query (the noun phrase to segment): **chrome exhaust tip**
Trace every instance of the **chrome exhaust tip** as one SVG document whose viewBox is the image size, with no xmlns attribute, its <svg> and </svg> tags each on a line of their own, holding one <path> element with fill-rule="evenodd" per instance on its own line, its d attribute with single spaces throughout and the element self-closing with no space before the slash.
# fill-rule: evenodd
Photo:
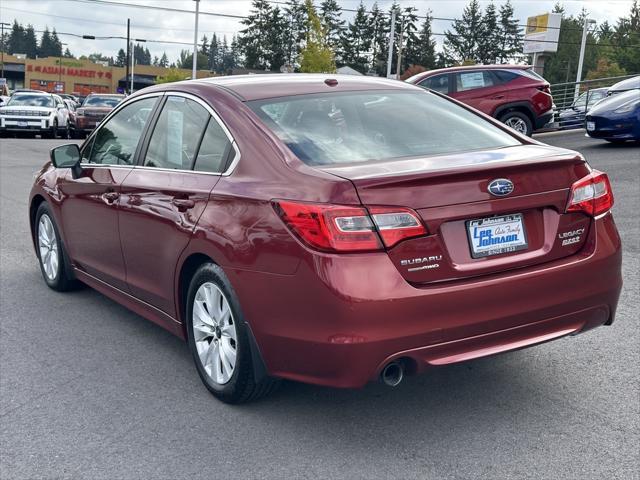
<svg viewBox="0 0 640 480">
<path fill-rule="evenodd" d="M 404 375 L 404 367 L 400 362 L 394 361 L 387 364 L 383 369 L 380 375 L 381 381 L 386 385 L 391 387 L 395 387 L 400 384 L 403 379 Z"/>
</svg>

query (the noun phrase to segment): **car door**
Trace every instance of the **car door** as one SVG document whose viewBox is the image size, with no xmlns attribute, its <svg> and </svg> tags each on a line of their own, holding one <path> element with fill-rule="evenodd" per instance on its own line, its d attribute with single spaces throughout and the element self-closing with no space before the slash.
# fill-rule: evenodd
<svg viewBox="0 0 640 480">
<path fill-rule="evenodd" d="M 122 250 L 126 266 L 128 285 L 132 294 L 175 318 L 174 281 L 176 266 L 181 253 L 189 243 L 194 228 L 208 201 L 211 192 L 234 149 L 229 134 L 210 106 L 198 98 L 187 94 L 167 93 L 164 102 L 153 127 L 147 134 L 137 167 L 127 176 L 122 185 L 119 222 Z"/>
<path fill-rule="evenodd" d="M 484 70 L 475 70 L 471 71 L 462 71 L 454 73 L 454 90 L 451 96 L 456 99 L 481 111 L 490 115 L 494 112 L 495 108 L 506 100 L 506 95 L 499 83 L 498 79 L 490 71 Z"/>
<path fill-rule="evenodd" d="M 60 186 L 62 194 L 62 217 L 69 254 L 76 266 L 93 276 L 122 290 L 127 290 L 125 267 L 121 249 L 118 228 L 118 203 L 121 183 L 132 170 L 137 151 L 145 128 L 147 117 L 159 99 L 157 95 L 139 99 L 124 106 L 120 109 L 90 137 L 81 150 L 82 158 L 82 172 L 76 176 L 69 172 Z"/>
</svg>

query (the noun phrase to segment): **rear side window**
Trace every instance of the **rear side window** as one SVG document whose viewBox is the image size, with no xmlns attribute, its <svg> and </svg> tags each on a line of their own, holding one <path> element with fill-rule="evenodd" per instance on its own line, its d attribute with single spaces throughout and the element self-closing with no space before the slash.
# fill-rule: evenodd
<svg viewBox="0 0 640 480">
<path fill-rule="evenodd" d="M 217 173 L 221 173 L 225 167 L 225 162 L 232 144 L 222 128 L 215 119 L 211 117 L 200 146 L 194 168 L 197 171 Z"/>
<path fill-rule="evenodd" d="M 519 77 L 516 73 L 510 71 L 504 70 L 495 70 L 493 72 L 501 83 L 506 83 L 516 79 Z"/>
<path fill-rule="evenodd" d="M 455 74 L 456 82 L 456 90 L 459 92 L 471 90 L 488 87 L 495 85 L 494 77 L 488 71 L 472 71 L 470 72 L 460 72 Z"/>
<path fill-rule="evenodd" d="M 175 96 L 169 96 L 159 117 L 150 140 L 143 164 L 143 166 L 170 169 L 179 169 L 188 170 L 192 168 L 198 147 L 210 116 L 207 110 L 197 102 L 183 97 Z"/>
<path fill-rule="evenodd" d="M 388 160 L 406 157 L 417 157 L 520 145 L 519 141 L 503 130 L 453 102 L 427 91 L 399 91 L 395 90 L 331 93 L 285 97 L 248 102 L 248 106 L 257 114 L 302 161 L 310 165 L 327 165 L 371 161 Z"/>
<path fill-rule="evenodd" d="M 449 94 L 449 84 L 448 80 L 449 76 L 447 73 L 442 75 L 437 75 L 426 79 L 419 83 L 420 86 L 431 89 L 440 93 L 445 94 Z"/>
</svg>

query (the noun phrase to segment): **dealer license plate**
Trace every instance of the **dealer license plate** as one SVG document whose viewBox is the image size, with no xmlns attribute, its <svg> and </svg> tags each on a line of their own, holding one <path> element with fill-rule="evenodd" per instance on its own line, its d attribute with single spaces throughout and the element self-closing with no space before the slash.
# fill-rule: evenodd
<svg viewBox="0 0 640 480">
<path fill-rule="evenodd" d="M 522 214 L 513 214 L 509 215 L 472 220 L 467 221 L 467 229 L 472 258 L 479 258 L 524 250 L 528 248 L 527 240 L 523 222 Z"/>
<path fill-rule="evenodd" d="M 18 121 L 17 123 L 18 127 L 28 127 L 28 122 L 26 121 Z"/>
<path fill-rule="evenodd" d="M 586 128 L 588 131 L 592 131 L 595 130 L 595 122 L 591 121 L 587 121 L 586 124 Z"/>
</svg>

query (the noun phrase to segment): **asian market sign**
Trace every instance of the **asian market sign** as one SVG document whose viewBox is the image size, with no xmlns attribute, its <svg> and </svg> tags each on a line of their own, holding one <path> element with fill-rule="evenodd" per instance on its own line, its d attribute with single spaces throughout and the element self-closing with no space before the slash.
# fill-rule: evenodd
<svg viewBox="0 0 640 480">
<path fill-rule="evenodd" d="M 524 41 L 523 53 L 532 53 L 556 52 L 558 47 L 558 43 L 561 23 L 561 14 L 546 13 L 528 18 Z"/>
<path fill-rule="evenodd" d="M 54 75 L 62 75 L 87 78 L 112 79 L 112 73 L 98 70 L 99 71 L 79 68 L 69 68 L 54 66 L 27 65 L 27 71 Z"/>
</svg>

